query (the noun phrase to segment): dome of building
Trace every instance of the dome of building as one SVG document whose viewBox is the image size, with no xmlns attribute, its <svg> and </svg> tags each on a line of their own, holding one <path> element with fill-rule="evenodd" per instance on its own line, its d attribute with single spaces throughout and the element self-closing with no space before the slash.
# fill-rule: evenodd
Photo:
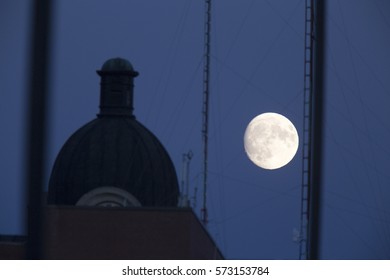
<svg viewBox="0 0 390 280">
<path fill-rule="evenodd" d="M 101 87 L 100 110 L 98 117 L 77 130 L 66 142 L 57 157 L 52 171 L 49 183 L 48 204 L 61 205 L 128 206 L 159 207 L 176 207 L 179 193 L 176 173 L 172 162 L 167 152 L 155 135 L 139 122 L 135 118 L 133 114 L 133 78 L 138 74 L 127 60 L 115 58 L 107 61 L 98 73 L 101 77 Z"/>
<path fill-rule="evenodd" d="M 127 60 L 120 58 L 113 58 L 108 60 L 103 64 L 103 65 L 100 71 L 105 72 L 125 71 L 127 71 L 134 72 L 137 76 L 138 74 L 134 69 L 131 63 Z"/>
</svg>

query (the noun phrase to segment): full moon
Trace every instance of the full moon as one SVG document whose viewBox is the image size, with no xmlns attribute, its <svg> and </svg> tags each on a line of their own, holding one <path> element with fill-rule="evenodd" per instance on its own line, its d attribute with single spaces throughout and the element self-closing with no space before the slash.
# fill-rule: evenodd
<svg viewBox="0 0 390 280">
<path fill-rule="evenodd" d="M 271 170 L 281 168 L 290 162 L 296 154 L 299 143 L 299 139 L 297 131 L 295 127 L 291 121 L 282 115 L 275 113 L 263 113 L 254 118 L 247 126 L 244 136 L 244 145 L 246 153 L 251 161 L 258 166 L 262 168 Z"/>
</svg>

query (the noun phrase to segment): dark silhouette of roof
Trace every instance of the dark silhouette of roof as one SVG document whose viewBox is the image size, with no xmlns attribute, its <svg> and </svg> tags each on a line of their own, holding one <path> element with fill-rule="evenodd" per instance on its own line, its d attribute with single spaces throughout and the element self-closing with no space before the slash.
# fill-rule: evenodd
<svg viewBox="0 0 390 280">
<path fill-rule="evenodd" d="M 100 71 L 97 72 L 114 72 L 118 71 L 133 72 L 133 76 L 138 76 L 138 72 L 135 71 L 131 63 L 128 61 L 124 59 L 120 58 L 114 58 L 106 61 L 103 65 Z"/>
<path fill-rule="evenodd" d="M 82 259 L 91 260 L 116 260 L 120 259 L 127 260 L 144 260 L 217 259 L 223 259 L 223 255 L 210 235 L 199 220 L 191 208 L 143 207 L 121 208 L 57 206 L 44 206 L 42 209 L 45 216 L 44 231 L 44 259 L 67 260 L 71 259 L 78 260 Z M 17 260 L 26 258 L 27 236 L 6 236 L 0 235 L 0 260 Z"/>
<path fill-rule="evenodd" d="M 106 61 L 98 73 L 101 77 L 101 87 L 100 110 L 98 117 L 77 130 L 66 142 L 58 155 L 54 165 L 49 183 L 48 204 L 65 205 L 75 205 L 83 195 L 97 188 L 104 187 L 113 187 L 123 189 L 132 195 L 140 202 L 141 206 L 156 207 L 176 207 L 179 193 L 176 173 L 172 162 L 168 154 L 156 136 L 140 123 L 136 119 L 133 114 L 133 77 L 138 75 L 128 61 L 120 58 L 116 58 Z"/>
</svg>

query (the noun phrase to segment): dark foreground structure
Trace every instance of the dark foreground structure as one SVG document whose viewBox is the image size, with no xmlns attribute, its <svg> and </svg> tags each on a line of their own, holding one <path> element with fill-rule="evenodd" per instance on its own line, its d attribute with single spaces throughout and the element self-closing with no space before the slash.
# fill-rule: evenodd
<svg viewBox="0 0 390 280">
<path fill-rule="evenodd" d="M 43 252 L 46 259 L 176 259 L 223 259 L 222 255 L 209 235 L 193 212 L 190 208 L 118 208 L 55 206 L 44 207 L 44 212 L 46 216 L 46 223 Z M 0 236 L 0 259 L 25 259 L 26 238 L 22 236 Z"/>
<path fill-rule="evenodd" d="M 107 61 L 97 73 L 101 78 L 100 111 L 96 118 L 79 129 L 67 140 L 58 155 L 52 170 L 49 184 L 47 205 L 42 206 L 43 234 L 43 257 L 49 259 L 223 259 L 222 255 L 209 235 L 191 209 L 178 207 L 179 191 L 177 177 L 173 164 L 167 152 L 156 136 L 135 119 L 133 112 L 133 80 L 138 74 L 127 60 L 115 58 Z M 26 237 L 0 236 L 0 259 L 22 259 L 26 257 Z"/>
</svg>

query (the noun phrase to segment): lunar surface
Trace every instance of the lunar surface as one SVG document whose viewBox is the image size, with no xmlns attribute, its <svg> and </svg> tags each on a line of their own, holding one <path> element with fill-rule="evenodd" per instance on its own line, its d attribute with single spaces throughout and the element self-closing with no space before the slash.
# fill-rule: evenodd
<svg viewBox="0 0 390 280">
<path fill-rule="evenodd" d="M 276 169 L 284 166 L 292 160 L 297 151 L 299 143 L 299 139 L 297 131 L 291 121 L 282 115 L 275 113 L 263 113 L 254 118 L 247 126 L 244 136 L 244 144 L 245 150 L 250 160 L 258 166 L 265 169 Z"/>
</svg>

